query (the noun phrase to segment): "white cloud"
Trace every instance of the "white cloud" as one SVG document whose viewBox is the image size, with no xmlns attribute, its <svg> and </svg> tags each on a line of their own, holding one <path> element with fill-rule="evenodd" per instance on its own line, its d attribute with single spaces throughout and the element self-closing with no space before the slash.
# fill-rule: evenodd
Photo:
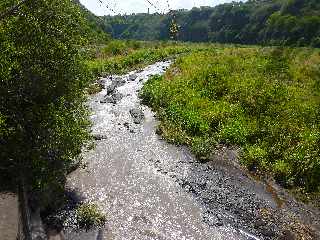
<svg viewBox="0 0 320 240">
<path fill-rule="evenodd" d="M 84 5 L 91 11 L 97 15 L 120 14 L 128 13 L 127 14 L 143 12 L 147 12 L 149 7 L 151 12 L 159 11 L 154 8 L 160 9 L 162 11 L 168 11 L 167 0 L 102 0 L 103 4 L 100 4 L 99 0 L 79 0 Z M 168 0 L 171 9 L 177 9 L 184 8 L 189 9 L 195 6 L 197 7 L 202 6 L 212 6 L 223 3 L 227 2 L 231 2 L 233 0 Z M 147 2 L 149 1 L 156 7 L 154 7 Z"/>
</svg>

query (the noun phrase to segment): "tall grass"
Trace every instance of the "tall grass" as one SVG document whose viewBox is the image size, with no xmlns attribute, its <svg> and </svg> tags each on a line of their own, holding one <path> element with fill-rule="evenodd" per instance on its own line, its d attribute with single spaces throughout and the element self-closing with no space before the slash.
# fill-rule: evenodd
<svg viewBox="0 0 320 240">
<path fill-rule="evenodd" d="M 186 56 L 180 57 L 164 77 L 155 77 L 146 84 L 141 95 L 145 102 L 156 110 L 161 120 L 159 131 L 168 140 L 176 143 L 189 145 L 193 151 L 199 158 L 208 159 L 216 143 L 235 144 L 242 147 L 242 154 L 241 161 L 250 169 L 262 173 L 271 173 L 277 181 L 288 187 L 302 187 L 310 192 L 320 192 L 320 58 L 319 51 L 308 49 L 292 49 L 251 47 L 245 48 L 237 47 L 211 47 L 206 51 L 194 52 Z"/>
<path fill-rule="evenodd" d="M 89 69 L 93 76 L 101 76 L 111 74 L 120 74 L 133 69 L 140 68 L 146 65 L 172 57 L 182 53 L 188 52 L 192 49 L 185 44 L 176 44 L 168 42 L 151 42 L 129 41 L 122 41 L 114 40 L 103 46 L 99 46 L 89 50 L 94 57 L 86 62 Z M 92 52 L 96 52 L 93 54 Z"/>
</svg>

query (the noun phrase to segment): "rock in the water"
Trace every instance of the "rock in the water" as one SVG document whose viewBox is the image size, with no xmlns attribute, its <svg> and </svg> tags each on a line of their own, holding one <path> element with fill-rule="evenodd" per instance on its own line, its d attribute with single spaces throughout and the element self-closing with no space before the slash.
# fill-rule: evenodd
<svg viewBox="0 0 320 240">
<path fill-rule="evenodd" d="M 118 77 L 119 78 L 114 79 L 110 85 L 108 86 L 107 87 L 107 95 L 113 94 L 116 89 L 117 88 L 123 86 L 126 82 L 126 80 L 122 78 Z"/>
<path fill-rule="evenodd" d="M 104 99 L 99 102 L 101 103 L 109 103 L 116 104 L 124 97 L 123 94 L 122 94 L 118 92 L 114 92 L 111 96 L 108 96 L 108 93 L 104 98 Z"/>
<path fill-rule="evenodd" d="M 144 119 L 144 114 L 142 109 L 140 108 L 133 108 L 135 109 L 131 109 L 130 112 L 131 115 L 135 124 L 141 124 Z"/>
<path fill-rule="evenodd" d="M 128 122 L 125 122 L 123 125 L 124 125 L 128 130 L 130 126 Z"/>
<path fill-rule="evenodd" d="M 106 137 L 108 136 L 106 136 L 99 134 L 95 134 L 97 135 L 93 135 L 93 139 L 97 141 L 103 140 L 108 138 Z"/>
<path fill-rule="evenodd" d="M 130 74 L 129 77 L 129 81 L 135 81 L 137 79 L 137 75 L 135 74 Z"/>
<path fill-rule="evenodd" d="M 114 83 L 116 87 L 120 87 L 124 85 L 125 85 L 126 81 L 124 78 L 118 77 L 113 81 L 113 85 Z"/>
<path fill-rule="evenodd" d="M 110 84 L 112 85 L 107 86 L 107 93 L 108 95 L 113 93 L 115 89 L 115 85 L 114 84 Z"/>
</svg>

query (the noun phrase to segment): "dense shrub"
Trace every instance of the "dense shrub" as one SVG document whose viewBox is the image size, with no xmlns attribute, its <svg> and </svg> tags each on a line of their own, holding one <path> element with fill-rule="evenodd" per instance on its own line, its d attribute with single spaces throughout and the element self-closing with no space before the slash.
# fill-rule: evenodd
<svg viewBox="0 0 320 240">
<path fill-rule="evenodd" d="M 86 99 L 83 91 L 87 84 L 87 70 L 80 52 L 81 47 L 85 42 L 83 31 L 86 27 L 86 22 L 79 8 L 73 1 L 65 0 L 40 0 L 38 1 L 26 1 L 15 13 L 0 21 L 0 142 L 0 183 L 9 182 L 14 186 L 12 191 L 23 188 L 25 192 L 32 194 L 36 207 L 44 207 L 54 199 L 55 192 L 63 189 L 67 173 L 78 158 L 84 143 L 89 139 L 87 128 L 89 124 L 87 111 L 84 103 Z M 0 7 L 1 13 L 13 6 L 17 1 L 6 0 L 1 2 Z"/>
<path fill-rule="evenodd" d="M 88 230 L 92 228 L 98 227 L 102 227 L 105 224 L 106 220 L 106 215 L 102 214 L 97 205 L 93 204 L 86 203 L 79 206 L 76 210 L 77 221 L 80 228 L 83 228 Z"/>
</svg>

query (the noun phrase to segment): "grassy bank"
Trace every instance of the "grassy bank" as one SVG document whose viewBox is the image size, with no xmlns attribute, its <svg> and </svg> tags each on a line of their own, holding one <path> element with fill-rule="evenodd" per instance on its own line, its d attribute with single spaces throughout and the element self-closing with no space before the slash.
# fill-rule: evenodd
<svg viewBox="0 0 320 240">
<path fill-rule="evenodd" d="M 308 49 L 288 49 L 249 47 L 245 48 L 225 47 L 212 47 L 206 51 L 196 52 L 180 57 L 164 77 L 155 77 L 146 84 L 141 95 L 145 102 L 157 112 L 161 122 L 158 130 L 167 140 L 179 144 L 189 145 L 194 153 L 201 159 L 210 159 L 210 154 L 217 143 L 222 143 L 242 146 L 241 160 L 249 169 L 261 174 L 267 173 L 272 174 L 277 181 L 288 187 L 300 187 L 310 192 L 319 192 L 320 188 L 320 58 L 319 51 Z"/>
<path fill-rule="evenodd" d="M 177 44 L 170 42 L 150 42 L 128 41 L 120 41 L 114 40 L 103 46 L 90 47 L 89 52 L 92 58 L 86 62 L 86 63 L 90 71 L 93 76 L 102 76 L 112 74 L 118 74 L 125 73 L 131 70 L 140 68 L 152 63 L 176 56 L 178 54 L 189 52 L 191 49 L 187 44 Z"/>
</svg>

